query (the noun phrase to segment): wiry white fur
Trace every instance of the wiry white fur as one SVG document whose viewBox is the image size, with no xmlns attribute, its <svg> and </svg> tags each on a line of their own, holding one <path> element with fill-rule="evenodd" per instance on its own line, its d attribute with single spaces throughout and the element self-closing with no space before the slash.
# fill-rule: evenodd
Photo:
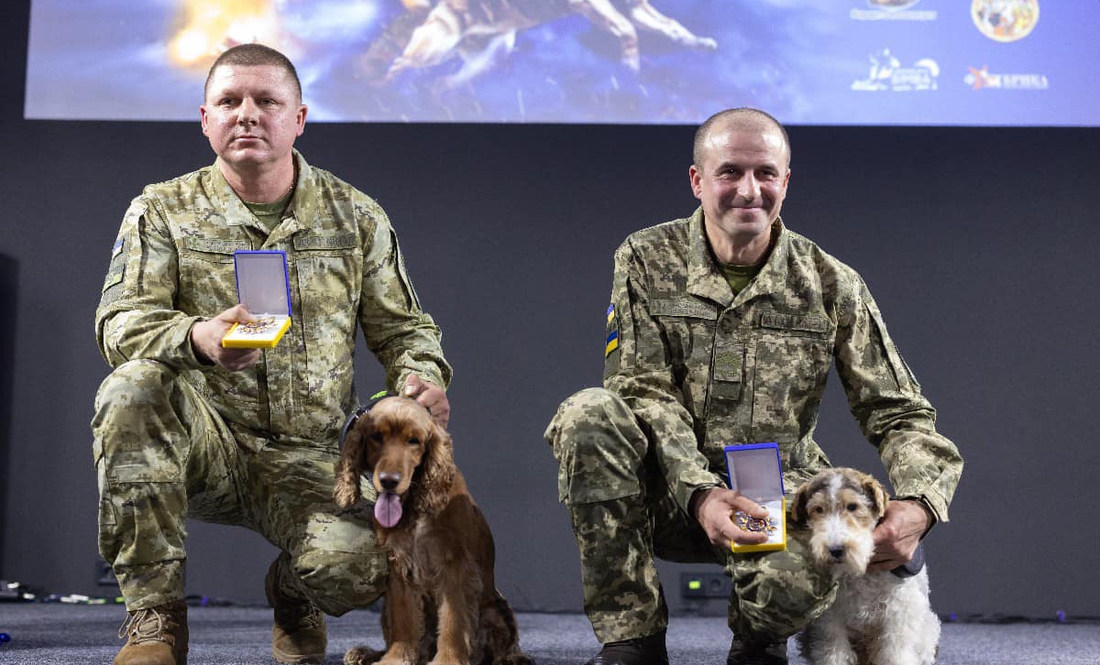
<svg viewBox="0 0 1100 665">
<path fill-rule="evenodd" d="M 871 532 L 875 524 L 870 520 L 853 519 L 844 506 L 850 501 L 840 500 L 839 494 L 846 487 L 851 491 L 853 478 L 863 481 L 869 477 L 862 474 L 845 478 L 846 470 L 835 469 L 824 473 L 836 474 L 817 490 L 829 493 L 826 512 L 808 521 L 812 529 L 811 550 L 817 564 L 828 570 L 840 581 L 835 603 L 801 633 L 799 641 L 803 656 L 813 665 L 931 665 L 935 661 L 940 632 L 940 622 L 930 606 L 927 566 L 914 577 L 902 578 L 890 572 L 865 572 L 874 550 Z M 875 500 L 867 494 L 858 494 L 865 507 L 875 506 Z M 883 506 L 879 506 L 877 517 L 881 517 Z"/>
</svg>

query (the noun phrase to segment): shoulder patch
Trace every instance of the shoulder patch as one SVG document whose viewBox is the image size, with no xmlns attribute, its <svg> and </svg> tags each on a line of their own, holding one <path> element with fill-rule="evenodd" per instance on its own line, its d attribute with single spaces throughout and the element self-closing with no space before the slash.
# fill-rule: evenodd
<svg viewBox="0 0 1100 665">
<path fill-rule="evenodd" d="M 608 308 L 606 314 L 605 358 L 607 357 L 619 347 L 619 326 L 614 304 L 612 303 Z"/>
</svg>

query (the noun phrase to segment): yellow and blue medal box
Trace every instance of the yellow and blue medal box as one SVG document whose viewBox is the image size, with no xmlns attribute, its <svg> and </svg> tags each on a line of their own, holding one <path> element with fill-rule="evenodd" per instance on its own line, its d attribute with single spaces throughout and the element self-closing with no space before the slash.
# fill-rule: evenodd
<svg viewBox="0 0 1100 665">
<path fill-rule="evenodd" d="M 255 317 L 253 321 L 234 324 L 222 339 L 221 346 L 229 348 L 274 348 L 291 325 L 291 311 L 288 272 L 285 252 L 273 250 L 235 251 L 234 259 L 238 296 L 238 300 Z"/>
<path fill-rule="evenodd" d="M 725 458 L 730 487 L 767 509 L 768 515 L 764 518 L 755 518 L 738 510 L 730 517 L 739 528 L 747 531 L 762 532 L 768 536 L 768 540 L 759 544 L 743 544 L 731 543 L 731 550 L 735 553 L 743 553 L 786 550 L 786 513 L 781 462 L 778 445 L 774 443 L 757 443 L 755 444 L 729 445 L 724 448 Z"/>
</svg>

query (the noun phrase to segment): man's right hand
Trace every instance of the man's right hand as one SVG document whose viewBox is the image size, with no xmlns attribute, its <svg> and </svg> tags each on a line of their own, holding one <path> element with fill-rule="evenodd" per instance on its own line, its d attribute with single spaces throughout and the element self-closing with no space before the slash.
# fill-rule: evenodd
<svg viewBox="0 0 1100 665">
<path fill-rule="evenodd" d="M 769 536 L 760 532 L 750 532 L 737 527 L 731 518 L 734 512 L 741 511 L 754 518 L 765 518 L 769 512 L 757 503 L 743 496 L 739 492 L 721 487 L 699 490 L 692 498 L 693 513 L 696 519 L 703 528 L 712 543 L 723 548 L 729 548 L 732 543 L 745 544 L 757 544 L 765 542 Z"/>
<path fill-rule="evenodd" d="M 198 322 L 192 327 L 190 337 L 194 353 L 200 360 L 220 366 L 230 371 L 239 371 L 254 365 L 260 358 L 260 349 L 236 348 L 226 348 L 221 345 L 222 339 L 234 323 L 245 323 L 254 319 L 244 306 L 239 304 L 222 312 L 212 319 Z"/>
</svg>

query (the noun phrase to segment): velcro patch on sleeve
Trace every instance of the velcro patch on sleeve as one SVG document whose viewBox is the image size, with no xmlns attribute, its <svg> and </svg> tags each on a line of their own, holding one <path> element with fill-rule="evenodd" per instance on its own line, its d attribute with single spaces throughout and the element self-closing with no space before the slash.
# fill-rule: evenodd
<svg viewBox="0 0 1100 665">
<path fill-rule="evenodd" d="M 607 357 L 619 347 L 619 326 L 613 302 L 607 309 L 606 318 L 605 358 Z"/>
</svg>

